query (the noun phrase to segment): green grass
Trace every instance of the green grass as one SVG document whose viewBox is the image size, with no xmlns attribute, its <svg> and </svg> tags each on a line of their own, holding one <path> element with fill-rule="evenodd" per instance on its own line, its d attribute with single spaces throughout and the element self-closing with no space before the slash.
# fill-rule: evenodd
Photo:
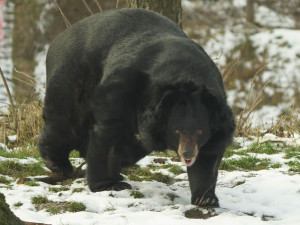
<svg viewBox="0 0 300 225">
<path fill-rule="evenodd" d="M 289 159 L 293 158 L 300 159 L 300 146 L 296 147 L 286 147 L 284 151 L 285 153 L 285 158 L 288 159 Z"/>
<path fill-rule="evenodd" d="M 61 210 L 59 208 L 55 207 L 50 207 L 46 209 L 46 212 L 48 212 L 53 215 L 60 214 L 61 212 Z"/>
<path fill-rule="evenodd" d="M 229 158 L 234 155 L 247 156 L 249 156 L 246 150 L 239 150 L 238 148 L 232 147 L 228 147 L 225 152 L 223 156 L 225 158 Z"/>
<path fill-rule="evenodd" d="M 168 171 L 174 174 L 174 175 L 178 175 L 186 172 L 182 169 L 182 168 L 181 166 L 173 164 L 169 164 L 170 166 L 168 169 Z"/>
<path fill-rule="evenodd" d="M 86 189 L 82 188 L 74 188 L 72 191 L 72 193 L 79 192 L 81 192 Z"/>
<path fill-rule="evenodd" d="M 169 194 L 168 192 L 166 196 L 173 202 L 175 199 L 176 198 L 180 197 L 179 196 L 171 192 Z"/>
<path fill-rule="evenodd" d="M 28 186 L 40 186 L 40 184 L 35 181 L 25 181 L 24 184 Z"/>
<path fill-rule="evenodd" d="M 235 152 L 236 148 L 232 147 L 228 147 L 225 152 L 223 156 L 224 158 L 228 158 L 236 154 L 236 150 Z"/>
<path fill-rule="evenodd" d="M 79 151 L 74 150 L 70 152 L 69 157 L 72 158 L 80 158 L 80 154 Z"/>
<path fill-rule="evenodd" d="M 281 168 L 282 166 L 282 164 L 280 163 L 273 163 L 275 164 L 271 164 L 271 168 L 276 169 L 277 168 Z"/>
<path fill-rule="evenodd" d="M 10 184 L 11 182 L 12 181 L 3 176 L 0 176 L 0 183 L 3 184 Z"/>
<path fill-rule="evenodd" d="M 140 199 L 145 197 L 144 194 L 137 190 L 131 190 L 130 192 L 130 196 L 131 196 L 137 199 Z"/>
<path fill-rule="evenodd" d="M 36 163 L 27 164 L 23 164 L 13 161 L 5 161 L 0 163 L 0 174 L 11 176 L 17 178 L 22 178 L 30 176 L 34 176 L 45 175 L 49 173 L 43 167 L 43 163 L 40 162 Z"/>
<path fill-rule="evenodd" d="M 246 151 L 248 153 L 269 154 L 267 155 L 276 154 L 277 154 L 281 152 L 282 150 L 279 146 L 278 148 L 275 144 L 268 142 L 264 142 L 266 143 L 255 143 L 249 146 Z"/>
<path fill-rule="evenodd" d="M 13 150 L 9 152 L 4 149 L 0 147 L 0 156 L 7 158 L 15 158 L 22 159 L 30 157 L 37 159 L 41 159 L 39 152 L 36 147 L 37 146 L 29 145 L 26 147 L 20 147 L 16 150 Z"/>
<path fill-rule="evenodd" d="M 86 207 L 83 203 L 79 202 L 75 202 L 76 201 L 72 202 L 69 202 L 68 205 L 68 211 L 73 212 L 85 211 Z"/>
<path fill-rule="evenodd" d="M 136 181 L 155 181 L 162 182 L 168 184 L 170 184 L 175 181 L 174 180 L 173 178 L 167 175 L 165 175 L 159 172 L 151 172 L 151 169 L 155 169 L 151 167 L 142 168 L 137 165 L 135 165 L 135 166 L 123 169 L 122 172 L 124 174 L 128 177 L 129 180 Z"/>
<path fill-rule="evenodd" d="M 44 196 L 34 196 L 36 197 L 32 197 L 31 200 L 32 204 L 44 204 L 49 202 L 48 198 Z"/>
<path fill-rule="evenodd" d="M 49 187 L 49 191 L 56 193 L 59 192 L 66 191 L 70 190 L 70 188 L 66 186 L 62 186 L 62 187 L 57 188 L 59 187 Z"/>
<path fill-rule="evenodd" d="M 18 202 L 13 205 L 13 206 L 18 208 L 19 207 L 20 207 L 24 204 L 22 202 Z"/>
<path fill-rule="evenodd" d="M 269 159 L 258 159 L 257 157 L 249 156 L 244 156 L 238 159 L 226 159 L 222 161 L 220 168 L 221 170 L 232 171 L 236 170 L 251 171 L 256 171 L 265 169 L 269 169 L 271 165 L 271 163 Z"/>
<path fill-rule="evenodd" d="M 287 163 L 287 165 L 291 168 L 288 170 L 296 173 L 300 173 L 300 162 L 297 160 L 292 160 Z"/>
</svg>

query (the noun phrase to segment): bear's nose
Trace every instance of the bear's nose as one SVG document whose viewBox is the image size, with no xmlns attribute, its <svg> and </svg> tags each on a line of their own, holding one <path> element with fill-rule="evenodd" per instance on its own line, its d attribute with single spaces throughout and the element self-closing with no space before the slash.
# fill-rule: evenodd
<svg viewBox="0 0 300 225">
<path fill-rule="evenodd" d="M 189 150 L 185 150 L 183 153 L 183 157 L 186 159 L 190 159 L 194 157 L 193 151 L 194 152 L 192 149 L 187 149 Z"/>
</svg>

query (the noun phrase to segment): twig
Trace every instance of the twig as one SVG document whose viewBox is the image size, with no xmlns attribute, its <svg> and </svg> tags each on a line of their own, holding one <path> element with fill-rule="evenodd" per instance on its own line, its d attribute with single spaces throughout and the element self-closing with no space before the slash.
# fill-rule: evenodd
<svg viewBox="0 0 300 225">
<path fill-rule="evenodd" d="M 8 95 L 11 107 L 11 110 L 13 115 L 15 128 L 17 131 L 18 125 L 17 117 L 14 105 L 12 96 L 7 83 L 6 80 L 6 79 L 2 71 L 1 66 L 0 69 L 0 73 L 5 87 Z"/>
<path fill-rule="evenodd" d="M 239 62 L 238 58 L 236 61 L 235 59 L 235 61 L 231 63 L 230 68 L 229 68 L 227 73 L 223 76 L 223 81 L 226 82 L 229 78 L 231 75 L 234 68 Z M 227 65 L 226 67 L 225 71 L 227 69 Z"/>
<path fill-rule="evenodd" d="M 15 72 L 24 76 L 30 79 L 29 80 L 28 82 L 16 77 L 13 78 L 13 79 L 25 84 L 34 88 L 38 90 L 43 93 L 45 92 L 44 89 L 45 89 L 43 85 L 39 82 L 36 81 L 36 79 L 29 75 L 24 72 L 18 70 L 14 67 Z"/>
<path fill-rule="evenodd" d="M 243 113 L 247 110 L 246 109 L 248 106 L 250 98 L 250 95 L 252 91 L 254 84 L 255 79 L 260 72 L 264 69 L 266 65 L 265 65 L 260 68 L 259 69 L 255 74 L 252 80 L 248 96 L 247 97 L 246 104 L 243 111 L 242 110 L 241 114 L 245 114 Z"/>
<path fill-rule="evenodd" d="M 79 171 L 80 173 L 80 171 L 84 164 L 85 166 L 86 162 L 85 160 L 84 162 L 79 165 L 75 170 L 74 172 L 76 175 Z"/>
<path fill-rule="evenodd" d="M 19 74 L 23 75 L 32 80 L 35 81 L 35 79 L 31 76 L 27 74 L 24 72 L 17 70 L 15 66 L 14 68 L 14 71 Z"/>
<path fill-rule="evenodd" d="M 86 1 L 87 0 L 82 0 L 83 3 L 91 15 L 93 14 L 92 10 L 91 9 L 88 5 Z"/>
<path fill-rule="evenodd" d="M 53 0 L 55 4 L 59 10 L 62 16 L 67 28 L 71 26 L 71 24 L 68 20 L 65 15 L 56 1 L 57 0 Z"/>
<path fill-rule="evenodd" d="M 120 7 L 119 6 L 119 0 L 117 0 L 116 5 L 115 9 L 116 8 Z"/>
<path fill-rule="evenodd" d="M 94 0 L 99 9 L 100 12 L 104 11 L 103 10 L 99 2 L 97 1 L 99 0 Z"/>
</svg>

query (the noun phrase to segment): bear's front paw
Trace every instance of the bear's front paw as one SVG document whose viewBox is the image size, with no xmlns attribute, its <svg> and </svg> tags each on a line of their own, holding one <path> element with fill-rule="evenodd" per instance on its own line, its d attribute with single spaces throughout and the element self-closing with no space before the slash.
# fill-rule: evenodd
<svg viewBox="0 0 300 225">
<path fill-rule="evenodd" d="M 45 158 L 44 161 L 45 164 L 47 168 L 48 168 L 53 172 L 58 174 L 62 174 L 65 177 L 72 177 L 73 175 L 73 168 L 69 160 L 67 160 L 60 162 L 61 161 L 57 162 L 49 159 L 50 158 Z"/>
<path fill-rule="evenodd" d="M 219 201 L 215 194 L 213 193 L 208 192 L 204 192 L 196 197 L 193 197 L 192 200 L 192 204 L 193 204 L 200 207 L 219 207 Z"/>
<path fill-rule="evenodd" d="M 119 182 L 107 184 L 103 184 L 102 182 L 97 185 L 92 185 L 92 187 L 90 186 L 91 191 L 95 192 L 108 191 L 119 191 L 127 189 L 132 189 L 132 186 L 129 184 L 125 182 Z"/>
</svg>

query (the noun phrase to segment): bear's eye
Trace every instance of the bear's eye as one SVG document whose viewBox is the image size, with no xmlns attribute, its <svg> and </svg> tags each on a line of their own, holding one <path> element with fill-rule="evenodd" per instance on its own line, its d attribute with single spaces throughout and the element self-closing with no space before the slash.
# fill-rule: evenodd
<svg viewBox="0 0 300 225">
<path fill-rule="evenodd" d="M 202 134 L 202 130 L 200 129 L 199 128 L 196 132 L 197 135 L 201 135 Z"/>
</svg>

